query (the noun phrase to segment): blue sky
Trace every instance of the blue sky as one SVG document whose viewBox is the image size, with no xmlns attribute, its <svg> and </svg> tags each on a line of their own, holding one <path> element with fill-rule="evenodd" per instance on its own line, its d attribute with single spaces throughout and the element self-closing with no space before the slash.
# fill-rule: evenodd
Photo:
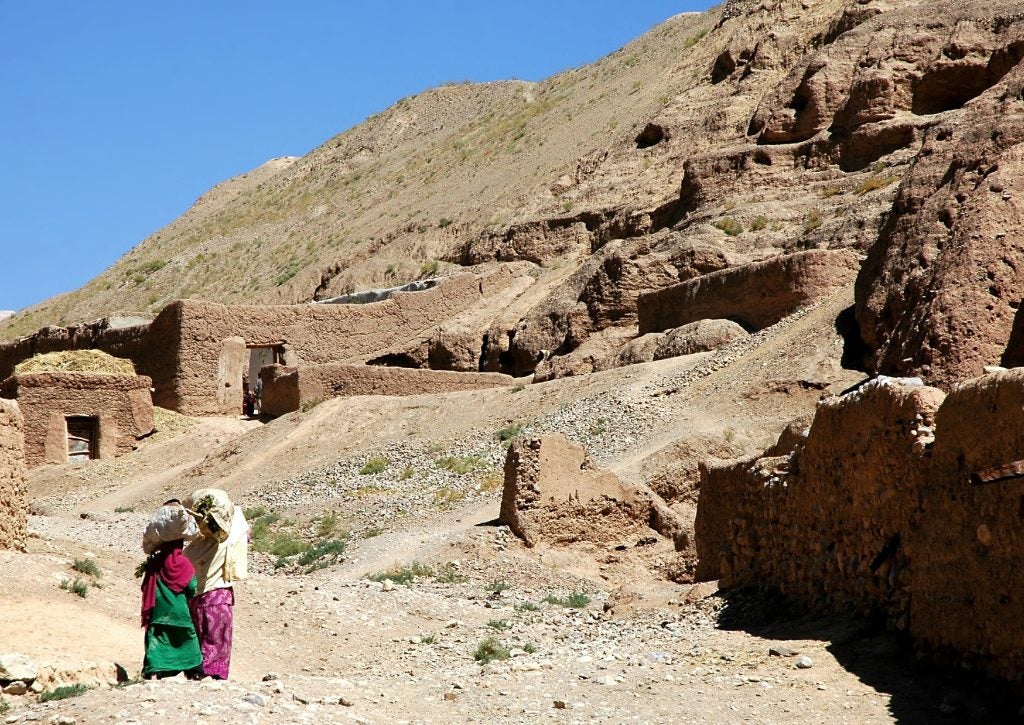
<svg viewBox="0 0 1024 725">
<path fill-rule="evenodd" d="M 280 155 L 301 155 L 401 98 L 447 81 L 514 79 L 536 80 L 598 59 L 676 13 L 709 8 L 708 1 L 522 0 L 501 3 L 476 0 L 361 2 L 183 1 L 179 2 L 0 0 L 0 148 L 4 160 L 0 181 L 0 309 L 18 309 L 85 283 L 146 237 L 181 214 L 207 188 Z"/>
</svg>

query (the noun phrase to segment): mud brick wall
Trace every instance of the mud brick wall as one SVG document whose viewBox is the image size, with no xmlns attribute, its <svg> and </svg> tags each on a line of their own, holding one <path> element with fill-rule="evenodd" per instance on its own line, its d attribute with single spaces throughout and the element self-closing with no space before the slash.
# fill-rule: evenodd
<svg viewBox="0 0 1024 725">
<path fill-rule="evenodd" d="M 278 365 L 264 367 L 260 374 L 264 384 L 263 409 L 268 415 L 278 416 L 298 409 L 305 403 L 346 396 L 369 395 L 407 396 L 421 394 L 450 392 L 511 385 L 516 382 L 513 377 L 497 373 L 469 373 L 375 366 L 338 364 L 300 366 L 296 368 Z"/>
<path fill-rule="evenodd" d="M 922 508 L 922 513 L 910 539 L 912 604 L 911 633 L 923 649 L 946 660 L 953 659 L 1003 678 L 1020 681 L 1024 673 L 1024 475 L 1024 396 L 1024 369 L 1018 368 L 965 382 L 952 391 L 939 411 L 929 486 Z"/>
<path fill-rule="evenodd" d="M 639 334 L 663 331 L 703 319 L 729 319 L 739 323 L 749 330 L 759 330 L 774 324 L 799 308 L 854 282 L 860 265 L 858 254 L 851 251 L 811 250 L 717 271 L 659 290 L 642 294 L 638 298 Z"/>
<path fill-rule="evenodd" d="M 864 613 L 880 611 L 905 627 L 908 608 L 906 542 L 911 533 L 913 515 L 920 509 L 927 473 L 921 463 L 943 392 L 925 386 L 870 385 L 858 392 L 820 404 L 807 438 L 788 455 L 745 459 L 728 464 L 703 466 L 695 532 L 701 578 L 719 578 L 725 587 L 749 584 L 772 584 L 792 598 L 809 606 Z"/>
<path fill-rule="evenodd" d="M 25 481 L 25 466 L 23 452 L 22 417 L 16 402 L 8 400 L 0 399 L 0 549 L 10 549 L 23 550 L 27 534 L 27 487 Z"/>
<path fill-rule="evenodd" d="M 30 468 L 47 463 L 67 463 L 67 439 L 66 416 L 82 416 L 96 418 L 99 426 L 98 457 L 102 459 L 114 457 L 131 451 L 139 438 L 154 431 L 153 410 L 149 377 L 74 373 L 34 373 L 8 378 L 0 388 L 0 396 L 17 400 L 24 419 L 24 453 L 26 466 Z"/>
<path fill-rule="evenodd" d="M 225 396 L 225 370 L 231 369 L 235 352 L 224 344 L 230 338 L 239 338 L 248 346 L 281 345 L 289 365 L 312 365 L 328 363 L 362 363 L 402 342 L 430 332 L 442 322 L 511 284 L 514 277 L 506 267 L 483 278 L 468 274 L 449 278 L 436 287 L 420 292 L 397 293 L 382 302 L 360 305 L 229 306 L 192 301 L 179 301 L 166 308 L 154 323 L 154 328 L 164 323 L 160 318 L 173 316 L 180 328 L 180 345 L 175 352 L 176 370 L 170 395 L 158 397 L 158 403 L 189 414 L 235 413 L 241 406 L 241 391 L 236 384 L 237 396 Z"/>
<path fill-rule="evenodd" d="M 1024 367 L 962 382 L 947 396 L 933 387 L 873 383 L 854 394 L 820 405 L 807 438 L 788 455 L 757 457 L 702 466 L 696 530 L 699 579 L 719 578 L 724 588 L 748 584 L 775 586 L 794 599 L 812 607 L 845 612 L 882 612 L 895 627 L 909 631 L 919 651 L 938 660 L 980 670 L 1024 686 L 1024 422 Z"/>
</svg>

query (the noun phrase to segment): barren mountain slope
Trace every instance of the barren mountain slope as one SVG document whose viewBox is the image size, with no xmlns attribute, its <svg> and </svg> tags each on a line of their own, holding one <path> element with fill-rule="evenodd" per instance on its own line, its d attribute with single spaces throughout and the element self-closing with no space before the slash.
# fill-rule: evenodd
<svg viewBox="0 0 1024 725">
<path fill-rule="evenodd" d="M 544 263 L 573 266 L 608 239 L 646 233 L 673 222 L 686 160 L 703 152 L 743 142 L 749 118 L 762 99 L 806 53 L 844 19 L 842 2 L 821 2 L 807 8 L 787 1 L 762 4 L 735 1 L 707 13 L 677 16 L 599 62 L 536 83 L 452 84 L 406 99 L 299 159 L 277 159 L 213 189 L 182 217 L 144 241 L 86 287 L 24 311 L 0 328 L 9 337 L 49 323 L 82 321 L 117 311 L 156 311 L 173 298 L 193 297 L 227 301 L 290 302 L 409 279 L 438 269 L 435 259 L 466 263 L 520 255 L 503 242 L 574 224 L 584 224 L 586 246 L 549 250 L 544 254 L 519 256 Z M 725 248 L 756 249 L 779 247 L 801 227 L 802 209 L 771 215 L 774 226 L 753 238 L 733 239 L 715 230 L 693 230 Z M 724 75 L 722 68 L 739 62 L 741 71 Z M 744 214 L 761 208 L 743 203 Z"/>
</svg>

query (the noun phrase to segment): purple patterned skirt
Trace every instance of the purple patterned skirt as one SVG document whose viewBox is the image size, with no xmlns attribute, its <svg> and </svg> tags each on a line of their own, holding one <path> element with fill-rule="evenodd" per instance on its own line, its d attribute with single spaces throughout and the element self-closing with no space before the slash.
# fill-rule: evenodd
<svg viewBox="0 0 1024 725">
<path fill-rule="evenodd" d="M 202 654 L 204 675 L 219 679 L 227 679 L 229 674 L 232 640 L 234 596 L 232 587 L 211 590 L 192 599 L 189 606 Z"/>
</svg>

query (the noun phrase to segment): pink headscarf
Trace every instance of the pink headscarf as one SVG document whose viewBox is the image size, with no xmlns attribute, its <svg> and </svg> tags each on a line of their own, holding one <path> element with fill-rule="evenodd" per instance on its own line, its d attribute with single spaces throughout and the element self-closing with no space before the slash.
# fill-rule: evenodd
<svg viewBox="0 0 1024 725">
<path fill-rule="evenodd" d="M 176 594 L 185 590 L 195 574 L 193 564 L 182 554 L 183 540 L 177 540 L 161 544 L 147 562 L 145 573 L 142 584 L 142 606 L 141 615 L 143 628 L 149 625 L 156 602 L 156 582 L 158 578 Z"/>
</svg>

